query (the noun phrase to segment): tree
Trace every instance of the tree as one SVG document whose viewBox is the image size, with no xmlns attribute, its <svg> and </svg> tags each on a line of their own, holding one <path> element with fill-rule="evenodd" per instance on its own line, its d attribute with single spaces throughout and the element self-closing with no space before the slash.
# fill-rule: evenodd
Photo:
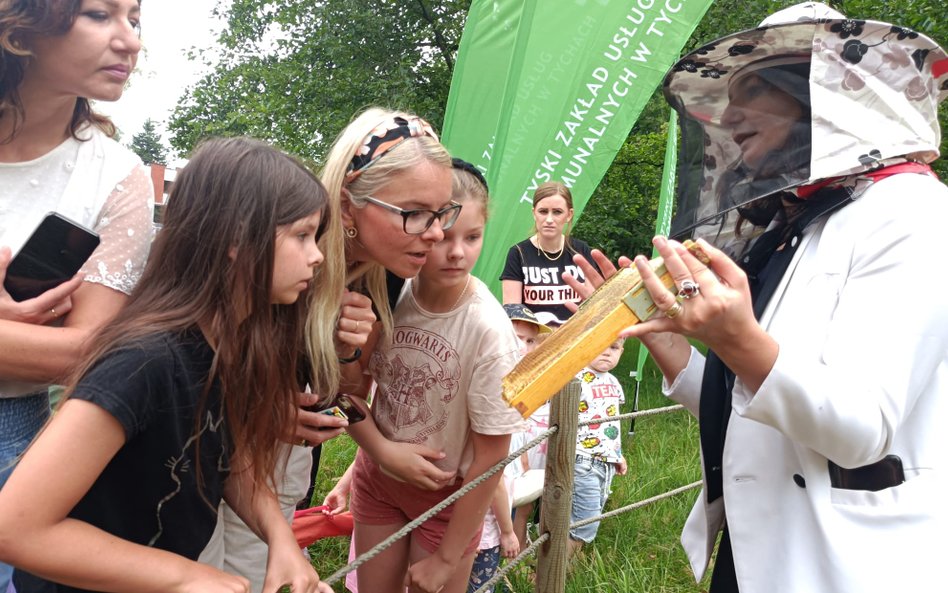
<svg viewBox="0 0 948 593">
<path fill-rule="evenodd" d="M 145 164 L 167 164 L 168 159 L 167 151 L 162 142 L 160 134 L 156 130 L 154 122 L 150 118 L 145 120 L 142 131 L 133 136 L 129 148 L 139 156 Z"/>
<path fill-rule="evenodd" d="M 471 0 L 233 0 L 226 11 L 227 26 L 220 36 L 225 53 L 214 70 L 185 93 L 169 124 L 173 146 L 185 154 L 202 136 L 248 134 L 274 143 L 291 152 L 317 160 L 350 118 L 364 106 L 377 104 L 414 111 L 441 127 L 456 52 Z M 655 92 L 576 225 L 575 234 L 612 254 L 649 252 L 659 192 L 668 110 L 660 89 Z M 948 22 L 943 17 L 942 0 L 829 0 L 830 4 L 848 16 L 888 21 L 917 29 L 943 44 L 948 40 Z M 715 0 L 684 49 L 685 53 L 724 35 L 755 27 L 765 16 L 800 0 Z M 943 158 L 933 165 L 942 178 L 948 178 L 948 164 Z M 941 107 L 942 129 L 948 131 L 948 106 Z M 948 155 L 948 137 L 945 133 L 941 152 Z"/>
<path fill-rule="evenodd" d="M 247 134 L 275 143 L 284 149 L 311 158 L 318 158 L 355 113 L 371 103 L 412 110 L 439 126 L 442 120 L 456 52 L 470 0 L 374 0 L 234 0 L 226 14 L 227 26 L 219 38 L 225 52 L 215 70 L 186 91 L 169 124 L 173 146 L 186 153 L 202 136 Z"/>
</svg>

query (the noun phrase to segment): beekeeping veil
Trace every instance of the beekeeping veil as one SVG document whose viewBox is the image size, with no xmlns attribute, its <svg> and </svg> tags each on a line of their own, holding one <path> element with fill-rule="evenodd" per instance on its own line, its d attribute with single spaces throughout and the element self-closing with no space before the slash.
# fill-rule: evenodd
<svg viewBox="0 0 948 593">
<path fill-rule="evenodd" d="M 939 101 L 948 96 L 948 59 L 943 49 L 923 34 L 881 22 L 850 19 L 822 4 L 807 1 L 769 16 L 758 28 L 733 34 L 701 47 L 678 61 L 662 84 L 665 96 L 680 117 L 682 132 L 675 211 L 670 235 L 703 237 L 733 253 L 754 234 L 753 226 L 766 227 L 774 212 L 767 212 L 775 194 L 786 192 L 803 197 L 805 187 L 826 179 L 852 176 L 908 159 L 927 163 L 937 159 L 940 139 L 937 111 Z M 740 147 L 754 143 L 738 132 L 725 113 L 730 101 L 737 101 L 743 88 L 741 81 L 752 74 L 795 100 L 802 115 L 795 119 L 782 146 L 746 163 Z M 776 126 L 785 114 L 770 114 Z M 743 231 L 735 232 L 737 220 L 741 218 Z"/>
</svg>

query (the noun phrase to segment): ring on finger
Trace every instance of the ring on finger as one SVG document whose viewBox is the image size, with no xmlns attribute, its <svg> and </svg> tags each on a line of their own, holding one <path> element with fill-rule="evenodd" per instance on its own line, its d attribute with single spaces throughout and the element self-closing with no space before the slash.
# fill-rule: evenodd
<svg viewBox="0 0 948 593">
<path fill-rule="evenodd" d="M 700 294 L 700 285 L 692 280 L 683 280 L 677 294 L 677 299 L 680 301 L 694 298 Z"/>
<path fill-rule="evenodd" d="M 672 319 L 680 315 L 684 308 L 680 301 L 676 300 L 671 307 L 664 312 L 664 313 L 667 318 Z"/>
</svg>

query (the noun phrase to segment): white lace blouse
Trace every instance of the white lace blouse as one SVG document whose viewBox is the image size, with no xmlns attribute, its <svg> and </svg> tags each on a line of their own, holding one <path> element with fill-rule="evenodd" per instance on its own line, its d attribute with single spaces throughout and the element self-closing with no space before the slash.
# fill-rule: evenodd
<svg viewBox="0 0 948 593">
<path fill-rule="evenodd" d="M 27 162 L 0 163 L 0 246 L 7 246 L 16 253 L 47 213 L 55 211 L 97 232 L 100 236 L 100 244 L 82 269 L 85 281 L 103 285 L 126 294 L 130 293 L 141 276 L 153 236 L 153 192 L 150 176 L 135 154 L 104 135 L 98 128 L 85 128 L 81 133 L 86 140 L 81 142 L 71 137 L 43 156 Z M 0 398 L 22 395 L 36 391 L 44 386 L 0 379 Z"/>
<path fill-rule="evenodd" d="M 100 236 L 100 244 L 82 270 L 86 281 L 102 284 L 125 294 L 129 294 L 141 275 L 153 235 L 153 192 L 149 174 L 134 155 L 95 129 L 93 138 L 86 142 L 69 139 L 48 153 L 32 161 L 16 163 L 0 163 L 0 246 L 9 246 L 15 254 L 48 212 L 56 211 L 97 232 Z M 105 162 L 115 158 L 119 163 Z"/>
</svg>

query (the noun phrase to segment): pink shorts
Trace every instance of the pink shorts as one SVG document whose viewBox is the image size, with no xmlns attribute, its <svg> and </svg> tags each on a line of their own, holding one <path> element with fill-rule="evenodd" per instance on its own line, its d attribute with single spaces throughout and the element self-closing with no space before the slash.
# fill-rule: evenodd
<svg viewBox="0 0 948 593">
<path fill-rule="evenodd" d="M 355 522 L 370 525 L 385 525 L 406 524 L 460 489 L 462 480 L 436 491 L 424 490 L 396 480 L 382 473 L 378 465 L 360 449 L 357 454 L 353 476 L 353 486 L 350 507 Z M 436 551 L 445 533 L 454 509 L 452 504 L 424 522 L 414 530 L 420 544 L 429 554 Z M 465 550 L 465 555 L 476 551 L 480 540 L 480 528 Z"/>
</svg>

